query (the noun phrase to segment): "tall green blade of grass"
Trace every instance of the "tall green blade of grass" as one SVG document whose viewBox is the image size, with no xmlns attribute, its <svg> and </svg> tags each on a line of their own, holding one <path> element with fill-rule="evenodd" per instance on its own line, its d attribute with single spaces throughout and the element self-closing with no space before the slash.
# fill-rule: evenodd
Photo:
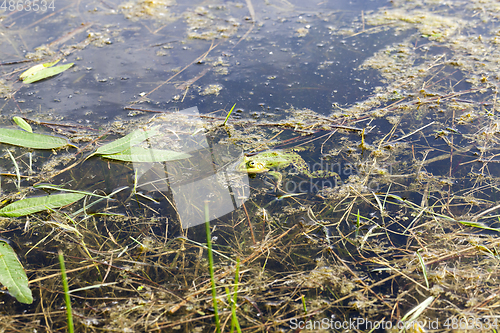
<svg viewBox="0 0 500 333">
<path fill-rule="evenodd" d="M 233 293 L 234 293 L 232 300 L 230 297 L 231 310 L 232 314 L 231 328 L 230 332 L 232 333 L 234 331 L 234 327 L 238 331 L 236 332 L 241 333 L 241 329 L 236 315 L 237 297 L 239 280 L 239 276 L 240 260 L 238 256 L 237 260 L 235 276 L 234 285 L 234 289 Z M 228 288 L 227 291 L 228 293 Z"/>
<path fill-rule="evenodd" d="M 400 333 L 404 331 L 406 326 L 413 327 L 417 329 L 417 331 L 420 327 L 420 325 L 418 321 L 416 321 L 418 318 L 434 300 L 435 298 L 434 296 L 430 296 L 425 300 L 421 303 L 406 313 L 406 314 L 401 320 L 401 321 L 404 325 L 402 329 L 399 331 Z"/>
<path fill-rule="evenodd" d="M 14 157 L 10 151 L 10 150 L 7 149 L 7 151 L 15 167 L 16 174 L 17 180 L 16 187 L 18 190 L 18 191 L 22 190 L 20 188 L 21 179 L 19 167 Z"/>
<path fill-rule="evenodd" d="M 227 297 L 231 307 L 231 324 L 230 333 L 233 333 L 235 328 L 236 328 L 237 332 L 241 333 L 241 329 L 237 318 L 236 311 L 236 305 L 233 300 L 231 293 L 228 287 L 226 286 L 225 288 Z"/>
<path fill-rule="evenodd" d="M 65 295 L 66 310 L 67 316 L 68 331 L 69 333 L 73 333 L 74 331 L 74 327 L 72 313 L 71 302 L 69 292 L 69 288 L 68 286 L 66 273 L 64 259 L 62 251 L 59 250 L 58 257 L 59 255 L 59 260 L 60 264 L 62 281 Z"/>
<path fill-rule="evenodd" d="M 212 247 L 211 238 L 209 212 L 208 202 L 205 202 L 205 221 L 207 242 L 208 252 L 209 266 L 211 282 L 212 292 L 213 305 L 214 309 L 214 314 L 217 332 L 220 333 L 220 324 L 218 310 L 217 301 L 217 297 L 215 281 L 214 277 L 213 260 Z"/>
<path fill-rule="evenodd" d="M 91 192 L 75 190 L 67 189 L 56 185 L 50 184 L 45 184 L 41 183 L 43 184 L 37 184 L 33 185 L 33 188 L 40 189 L 49 189 L 54 190 L 71 193 L 76 193 L 89 196 L 92 196 L 105 199 L 110 199 L 110 197 L 108 196 L 97 195 L 97 194 Z"/>
<path fill-rule="evenodd" d="M 421 265 L 423 273 L 427 288 L 430 288 L 428 279 L 427 272 L 426 268 L 425 263 L 421 255 L 420 256 L 420 251 L 423 249 L 420 249 L 416 251 L 416 253 L 419 259 L 419 261 Z"/>
<path fill-rule="evenodd" d="M 359 234 L 360 226 L 360 217 L 359 210 L 358 208 L 357 215 L 355 215 L 357 218 L 356 223 L 355 238 L 357 239 Z"/>
<path fill-rule="evenodd" d="M 225 126 L 227 122 L 235 107 L 236 104 L 236 102 L 230 110 L 226 117 L 224 122 L 223 122 L 222 126 Z"/>
</svg>

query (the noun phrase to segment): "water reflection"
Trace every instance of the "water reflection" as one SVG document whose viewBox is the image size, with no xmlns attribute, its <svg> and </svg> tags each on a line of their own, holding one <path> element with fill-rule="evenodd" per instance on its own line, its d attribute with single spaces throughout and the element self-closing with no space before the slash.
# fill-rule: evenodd
<svg viewBox="0 0 500 333">
<path fill-rule="evenodd" d="M 150 126 L 161 126 L 160 135 L 149 140 L 149 148 L 156 148 L 165 144 L 174 145 L 178 151 L 192 155 L 189 159 L 159 163 L 133 162 L 138 188 L 149 191 L 161 191 L 167 199 L 166 203 L 174 207 L 183 228 L 189 228 L 203 223 L 207 220 L 204 214 L 204 203 L 208 202 L 210 211 L 209 220 L 216 219 L 231 212 L 239 207 L 249 195 L 248 175 L 239 173 L 232 167 L 233 163 L 242 153 L 241 149 L 233 145 L 215 143 L 210 141 L 205 135 L 203 119 L 199 117 L 198 107 L 193 107 L 181 111 L 156 117 L 150 122 Z"/>
</svg>

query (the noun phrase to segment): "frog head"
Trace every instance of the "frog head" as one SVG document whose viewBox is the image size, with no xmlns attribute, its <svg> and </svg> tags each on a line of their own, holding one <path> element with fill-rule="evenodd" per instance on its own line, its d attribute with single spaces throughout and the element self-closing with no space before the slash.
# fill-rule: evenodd
<svg viewBox="0 0 500 333">
<path fill-rule="evenodd" d="M 244 156 L 242 161 L 238 164 L 237 170 L 241 172 L 245 172 L 250 174 L 254 174 L 267 172 L 270 170 L 266 167 L 266 163 L 263 162 L 251 157 Z"/>
</svg>

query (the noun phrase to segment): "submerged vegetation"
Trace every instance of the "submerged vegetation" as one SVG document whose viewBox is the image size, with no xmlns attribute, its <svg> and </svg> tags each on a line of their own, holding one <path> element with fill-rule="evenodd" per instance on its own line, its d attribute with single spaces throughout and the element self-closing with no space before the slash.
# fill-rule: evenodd
<svg viewBox="0 0 500 333">
<path fill-rule="evenodd" d="M 495 1 L 455 1 L 451 7 L 432 1 L 392 1 L 391 6 L 361 13 L 349 21 L 338 21 L 338 11 L 299 15 L 288 1 L 268 1 L 263 9 L 249 1 L 244 4 L 207 5 L 180 12 L 175 1 L 126 1 L 115 7 L 102 1 L 95 6 L 111 17 L 124 16 L 133 25 L 123 29 L 110 25 L 75 42 L 80 27 L 27 56 L 49 65 L 55 55 L 87 57 L 86 47 L 111 47 L 113 40 L 119 43 L 142 22 L 151 40 L 171 23 L 184 24 L 181 48 L 171 39 L 153 44 L 155 60 L 180 57 L 178 53 L 204 43 L 205 50 L 154 79 L 148 92 L 138 79 L 123 114 L 110 119 L 103 113 L 101 123 L 69 121 L 55 111 L 36 111 L 37 105 L 17 101 L 30 93 L 65 103 L 60 94 L 42 90 L 50 84 L 66 88 L 90 77 L 99 90 L 125 87 L 130 78 L 91 74 L 93 69 L 83 63 L 57 77 L 27 86 L 18 81 L 19 73 L 38 65 L 17 62 L 11 72 L 3 72 L 1 94 L 22 112 L 14 121 L 24 130 L 12 129 L 11 114 L 3 107 L 0 213 L 1 251 L 0 280 L 8 290 L 1 300 L 0 331 L 64 330 L 73 326 L 76 332 L 119 331 L 253 332 L 274 331 L 373 331 L 397 332 L 497 330 L 500 230 L 498 135 L 500 131 L 497 100 L 500 50 L 497 40 L 500 8 Z M 293 99 L 273 110 L 263 103 L 259 112 L 235 108 L 256 95 L 254 91 L 228 96 L 245 88 L 223 79 L 231 73 L 245 73 L 238 48 L 248 44 L 242 53 L 261 48 L 259 42 L 268 21 L 286 26 L 285 37 L 317 44 L 317 66 L 311 69 L 318 80 L 336 73 L 335 46 L 361 56 L 354 62 L 357 83 L 370 72 L 374 81 L 359 86 L 356 102 L 342 104 L 335 93 L 323 98 L 335 100 L 327 116 L 314 109 L 314 92 L 325 88 L 312 82 L 301 83 L 291 75 L 288 82 L 264 68 L 254 85 L 296 96 L 309 95 L 307 109 Z M 233 108 L 200 115 L 195 107 L 170 112 L 168 102 L 178 106 L 218 102 L 217 97 Z M 286 43 L 279 55 L 288 71 L 295 56 L 307 66 L 312 60 Z M 358 49 L 364 38 L 370 38 L 379 45 Z M 19 280 L 1 274 L 15 266 Z M 214 55 L 226 43 L 232 47 Z M 267 9 L 271 18 L 259 16 Z"/>
</svg>

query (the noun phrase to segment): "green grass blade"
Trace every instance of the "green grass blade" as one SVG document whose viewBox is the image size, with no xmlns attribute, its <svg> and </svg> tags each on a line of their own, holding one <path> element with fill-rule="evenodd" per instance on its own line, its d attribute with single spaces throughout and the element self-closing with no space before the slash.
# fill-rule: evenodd
<svg viewBox="0 0 500 333">
<path fill-rule="evenodd" d="M 107 155 L 102 155 L 102 157 L 115 160 L 129 162 L 160 162 L 177 160 L 189 158 L 191 157 L 191 155 L 184 153 L 177 152 L 168 150 L 150 149 L 145 149 L 141 147 L 131 147 L 117 154 Z"/>
<path fill-rule="evenodd" d="M 423 273 L 427 288 L 429 289 L 429 283 L 427 275 L 427 271 L 426 268 L 425 263 L 421 255 L 420 256 L 420 251 L 423 249 L 420 249 L 416 251 L 416 253 L 419 259 L 420 264 L 422 268 Z"/>
<path fill-rule="evenodd" d="M 236 103 L 235 103 L 227 115 L 224 122 L 223 122 L 222 126 L 225 126 L 229 118 L 235 107 Z"/>
<path fill-rule="evenodd" d="M 119 283 L 121 283 L 117 281 L 112 282 L 93 285 L 75 289 L 69 291 L 69 294 L 76 293 L 82 291 L 89 290 L 93 289 L 100 288 L 107 286 L 115 285 Z"/>
<path fill-rule="evenodd" d="M 479 222 L 469 221 L 456 221 L 462 224 L 470 227 L 479 228 L 481 229 L 493 231 L 500 232 L 500 228 L 493 228 L 489 227 L 483 223 Z M 449 218 L 447 219 L 451 219 L 451 220 L 453 219 Z"/>
<path fill-rule="evenodd" d="M 28 132 L 33 133 L 31 126 L 25 121 L 26 120 L 20 117 L 16 116 L 12 118 L 13 120 L 19 127 Z"/>
<path fill-rule="evenodd" d="M 64 260 L 63 254 L 61 250 L 60 249 L 58 255 L 59 259 L 61 272 L 61 276 L 65 295 L 66 311 L 67 315 L 68 331 L 69 333 L 73 333 L 74 332 L 74 328 L 71 303 L 69 292 L 69 287 L 67 282 L 67 278 Z"/>
<path fill-rule="evenodd" d="M 159 133 L 158 127 L 154 127 L 148 130 L 140 129 L 136 130 L 121 138 L 111 142 L 98 148 L 95 154 L 102 155 L 107 155 L 116 154 L 130 148 L 130 147 L 138 144 L 149 138 L 153 137 Z"/>
<path fill-rule="evenodd" d="M 405 321 L 411 322 L 416 320 L 425 310 L 434 300 L 435 298 L 434 296 L 430 296 L 425 300 L 421 303 L 409 311 L 408 312 L 401 320 L 403 322 L 407 322 Z"/>
<path fill-rule="evenodd" d="M 21 130 L 17 130 L 2 128 L 0 128 L 0 142 L 9 144 L 28 148 L 41 149 L 50 149 L 59 148 L 68 145 L 67 140 L 59 137 L 52 136 L 40 134 L 31 133 Z"/>
<path fill-rule="evenodd" d="M 425 300 L 421 303 L 412 309 L 401 319 L 401 323 L 398 323 L 398 327 L 400 328 L 399 333 L 412 331 L 417 332 L 423 332 L 425 331 L 422 326 L 420 321 L 417 321 L 418 318 L 434 300 L 435 298 L 434 296 L 430 296 Z M 404 324 L 401 327 L 400 324 Z"/>
<path fill-rule="evenodd" d="M 220 333 L 220 324 L 218 311 L 217 300 L 217 295 L 214 274 L 213 262 L 212 245 L 211 241 L 210 222 L 209 213 L 208 202 L 205 202 L 205 221 L 207 242 L 208 252 L 209 266 L 211 282 L 212 292 L 212 297 L 214 310 L 214 314 L 217 332 Z"/>
<path fill-rule="evenodd" d="M 231 304 L 232 317 L 231 332 L 233 332 L 233 328 L 236 327 L 237 333 L 241 333 L 241 329 L 236 315 L 237 297 L 238 292 L 239 280 L 240 259 L 238 256 L 237 258 L 236 268 L 235 272 L 234 289 L 234 293 L 233 298 Z"/>
<path fill-rule="evenodd" d="M 97 197 L 107 199 L 111 199 L 107 196 L 103 196 L 95 194 L 90 192 L 74 190 L 63 188 L 56 185 L 50 184 L 37 184 L 33 185 L 33 188 L 40 189 L 49 189 L 61 191 L 71 193 L 77 193 L 85 195 Z"/>
<path fill-rule="evenodd" d="M 236 263 L 235 277 L 234 286 L 234 300 L 233 298 L 234 304 L 237 304 L 237 297 L 239 282 L 239 276 L 240 262 L 240 258 L 238 257 L 235 259 L 237 260 Z"/>
<path fill-rule="evenodd" d="M 357 215 L 354 215 L 357 217 L 356 222 L 355 238 L 357 239 L 359 234 L 360 226 L 360 217 L 359 210 L 358 208 Z"/>
<path fill-rule="evenodd" d="M 204 244 L 200 243 L 188 238 L 181 236 L 180 236 L 175 239 L 186 241 L 195 244 L 200 247 L 207 249 L 209 248 Z M 236 263 L 237 262 L 233 259 L 216 250 L 212 249 L 211 251 L 221 257 L 233 262 L 234 263 Z"/>
<path fill-rule="evenodd" d="M 61 59 L 59 59 L 53 62 L 50 62 L 42 64 L 43 67 L 47 68 L 52 66 L 58 63 Z"/>
<path fill-rule="evenodd" d="M 14 251 L 10 245 L 3 241 L 0 241 L 0 283 L 7 288 L 10 293 L 21 303 L 31 304 L 33 300 L 31 291 L 28 286 L 28 279 L 25 272 Z"/>
<path fill-rule="evenodd" d="M 74 65 L 74 63 L 69 63 L 69 64 L 52 67 L 45 67 L 33 74 L 23 79 L 23 82 L 27 84 L 36 82 L 56 75 L 65 71 Z"/>
<path fill-rule="evenodd" d="M 236 328 L 237 332 L 241 333 L 241 329 L 237 318 L 236 311 L 236 306 L 233 302 L 229 288 L 226 285 L 225 289 L 229 304 L 231 305 L 231 324 L 230 333 L 233 333 L 235 328 Z"/>
<path fill-rule="evenodd" d="M 125 186 L 114 191 L 105 197 L 102 197 L 95 201 L 85 206 L 79 210 L 73 213 L 71 216 L 73 218 L 77 216 L 83 212 L 85 212 L 85 210 L 90 208 L 95 205 L 104 200 L 107 199 L 111 200 L 114 195 L 128 188 L 129 187 Z M 109 214 L 110 216 L 112 215 L 117 216 L 121 216 L 118 214 Z M 100 213 L 102 214 L 100 215 L 106 215 L 104 214 Z"/>
<path fill-rule="evenodd" d="M 19 200 L 0 209 L 0 216 L 15 217 L 23 216 L 42 211 L 66 206 L 79 200 L 85 196 L 85 194 L 75 193 L 64 193 L 62 194 L 57 194 L 39 197 L 35 197 Z"/>
<path fill-rule="evenodd" d="M 20 191 L 21 177 L 19 167 L 14 157 L 10 151 L 11 150 L 7 150 L 8 153 L 15 167 L 16 174 L 17 180 L 16 188 Z"/>
</svg>

